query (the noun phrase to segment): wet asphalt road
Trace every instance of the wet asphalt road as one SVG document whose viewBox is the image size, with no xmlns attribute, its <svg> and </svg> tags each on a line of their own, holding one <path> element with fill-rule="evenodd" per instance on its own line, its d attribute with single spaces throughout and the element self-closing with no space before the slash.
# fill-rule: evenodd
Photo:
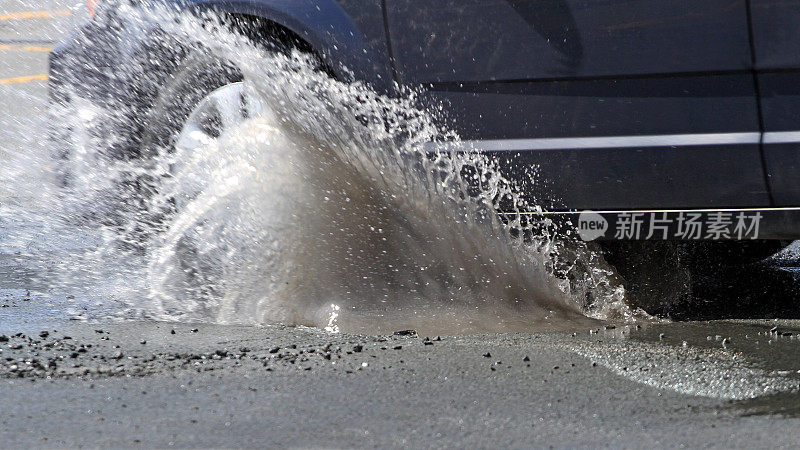
<svg viewBox="0 0 800 450">
<path fill-rule="evenodd" d="M 26 125 L 40 123 L 44 114 L 44 101 L 46 93 L 47 53 L 70 28 L 72 23 L 69 7 L 71 2 L 67 0 L 0 0 L 0 100 L 0 114 L 2 126 L 0 130 L 0 163 L 4 158 L 4 150 L 29 147 L 30 141 L 19 134 L 17 124 Z"/>
<path fill-rule="evenodd" d="M 771 345 L 795 358 L 758 358 L 745 348 L 722 349 L 722 343 L 698 336 L 706 332 L 726 333 L 731 341 L 746 342 L 741 333 L 769 333 L 770 324 L 678 324 L 631 331 L 599 329 L 596 333 L 531 335 L 527 334 L 426 338 L 410 336 L 364 336 L 332 335 L 313 330 L 277 327 L 264 328 L 154 323 L 91 324 L 63 322 L 30 326 L 24 336 L 6 334 L 0 366 L 0 392 L 5 406 L 0 413 L 0 438 L 5 446 L 142 446 L 258 447 L 269 446 L 320 447 L 423 446 L 466 447 L 692 447 L 795 446 L 800 438 L 800 398 L 796 393 L 761 396 L 752 401 L 684 394 L 694 383 L 700 390 L 714 383 L 695 381 L 710 377 L 731 384 L 740 390 L 798 385 L 800 340 L 771 334 Z M 725 361 L 702 366 L 693 361 L 697 351 L 724 356 Z M 623 370 L 617 366 L 631 362 L 614 356 L 621 348 L 639 360 Z M 654 388 L 653 379 L 675 376 L 678 381 Z M 736 368 L 750 366 L 754 370 L 740 373 Z M 781 324 L 782 330 L 794 330 L 791 323 Z M 687 349 L 680 340 L 692 341 Z"/>
<path fill-rule="evenodd" d="M 3 447 L 99 446 L 132 447 L 372 447 L 376 446 L 431 447 L 736 447 L 795 446 L 800 440 L 800 395 L 800 342 L 797 322 L 723 322 L 584 329 L 575 333 L 492 335 L 447 337 L 330 335 L 316 330 L 279 327 L 247 327 L 141 322 L 91 324 L 67 320 L 65 311 L 25 292 L 43 288 L 24 284 L 26 262 L 5 261 L 0 271 L 0 441 Z M 37 76 L 45 73 L 46 53 L 40 48 L 52 45 L 66 16 L 56 14 L 49 18 L 0 20 L 0 77 L 0 92 L 5 123 L 34 121 L 41 116 L 46 86 Z M 26 11 L 65 11 L 59 2 L 30 4 L 3 1 L 0 16 Z M 27 149 L 16 135 L 5 133 L 3 148 Z"/>
</svg>

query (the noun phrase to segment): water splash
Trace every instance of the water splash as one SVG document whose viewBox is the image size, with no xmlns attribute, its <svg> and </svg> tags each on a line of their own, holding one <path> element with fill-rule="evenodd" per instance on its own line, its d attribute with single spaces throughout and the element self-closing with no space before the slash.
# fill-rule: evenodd
<svg viewBox="0 0 800 450">
<path fill-rule="evenodd" d="M 214 18 L 174 16 L 172 12 L 130 9 L 112 18 L 134 27 L 157 20 L 164 42 L 174 46 L 174 55 L 200 55 L 238 73 L 249 104 L 259 104 L 258 113 L 190 152 L 173 146 L 174 140 L 147 139 L 138 145 L 136 158 L 115 151 L 130 144 L 126 130 L 106 128 L 122 117 L 144 129 L 156 122 L 179 129 L 178 119 L 145 114 L 132 117 L 123 95 L 98 103 L 75 91 L 51 112 L 61 144 L 53 157 L 20 155 L 1 181 L 6 186 L 32 176 L 48 182 L 30 191 L 25 203 L 2 202 L 0 216 L 8 232 L 2 242 L 3 250 L 38 254 L 29 248 L 46 234 L 60 237 L 38 253 L 48 252 L 56 267 L 42 278 L 54 289 L 123 302 L 118 314 L 172 320 L 254 324 L 272 322 L 320 327 L 330 331 L 388 332 L 405 327 L 442 333 L 562 329 L 585 325 L 595 319 L 632 320 L 641 314 L 625 306 L 624 291 L 597 253 L 546 226 L 527 223 L 518 212 L 538 210 L 525 202 L 490 160 L 476 152 L 432 151 L 428 142 L 458 141 L 458 136 L 435 125 L 435 111 L 420 109 L 413 91 L 394 99 L 380 96 L 361 83 L 341 83 L 322 72 L 313 57 L 297 52 L 275 52 L 228 31 L 229 27 Z M 146 83 L 149 75 L 141 65 L 132 64 L 116 77 Z M 516 208 L 504 221 L 496 213 L 501 203 Z"/>
</svg>

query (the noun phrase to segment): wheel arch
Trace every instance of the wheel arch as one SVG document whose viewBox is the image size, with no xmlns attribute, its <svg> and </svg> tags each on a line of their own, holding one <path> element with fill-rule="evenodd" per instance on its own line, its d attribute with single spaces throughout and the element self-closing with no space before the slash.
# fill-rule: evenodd
<svg viewBox="0 0 800 450">
<path fill-rule="evenodd" d="M 337 3 L 332 0 L 313 1 L 297 0 L 264 0 L 257 2 L 221 0 L 198 0 L 189 8 L 198 12 L 213 12 L 232 18 L 234 23 L 256 24 L 258 31 L 265 32 L 271 37 L 296 46 L 317 56 L 336 78 L 344 82 L 363 81 L 378 92 L 389 94 L 393 89 L 393 81 L 388 59 L 382 50 L 369 41 Z"/>
</svg>

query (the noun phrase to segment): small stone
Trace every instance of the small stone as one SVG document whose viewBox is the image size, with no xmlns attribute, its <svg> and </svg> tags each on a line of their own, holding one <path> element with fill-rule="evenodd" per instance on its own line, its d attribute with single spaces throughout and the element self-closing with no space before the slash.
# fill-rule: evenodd
<svg viewBox="0 0 800 450">
<path fill-rule="evenodd" d="M 70 358 L 74 358 L 73 359 L 78 357 L 79 355 L 80 354 L 76 352 L 73 352 L 70 354 Z"/>
<path fill-rule="evenodd" d="M 123 353 L 121 351 L 117 351 L 113 354 L 112 358 L 115 359 L 121 359 L 123 357 Z"/>
<path fill-rule="evenodd" d="M 251 349 L 247 347 L 240 347 L 239 350 L 242 353 L 247 353 L 251 351 Z"/>
<path fill-rule="evenodd" d="M 141 340 L 140 344 L 141 343 L 143 345 L 144 345 L 148 342 L 145 340 Z"/>
<path fill-rule="evenodd" d="M 553 370 L 558 370 L 559 368 L 559 366 L 555 365 L 557 366 L 553 366 Z"/>
<path fill-rule="evenodd" d="M 280 351 L 280 347 L 274 347 L 269 350 L 269 353 L 274 354 L 279 352 Z"/>
<path fill-rule="evenodd" d="M 363 348 L 363 346 L 361 345 L 355 345 L 352 349 L 352 351 L 357 353 L 362 352 Z"/>
<path fill-rule="evenodd" d="M 412 329 L 407 329 L 409 330 L 404 330 L 396 331 L 392 334 L 399 336 L 417 336 L 417 331 Z"/>
<path fill-rule="evenodd" d="M 424 344 L 424 345 L 428 346 L 426 345 L 433 345 L 433 342 L 431 341 L 425 341 Z"/>
<path fill-rule="evenodd" d="M 490 352 L 485 352 L 487 353 L 483 354 L 483 357 L 488 358 L 492 357 L 491 356 Z"/>
<path fill-rule="evenodd" d="M 526 355 L 523 359 L 524 362 L 529 362 L 530 360 L 531 359 L 527 356 Z"/>
<path fill-rule="evenodd" d="M 398 350 L 402 349 L 402 345 L 398 345 L 393 347 L 394 350 Z"/>
<path fill-rule="evenodd" d="M 49 332 L 47 331 L 43 331 L 39 333 L 39 337 L 43 338 L 47 338 L 49 336 Z"/>
<path fill-rule="evenodd" d="M 173 329 L 171 329 L 170 334 L 174 335 L 175 334 L 176 334 L 175 330 Z"/>
<path fill-rule="evenodd" d="M 616 328 L 617 327 L 613 324 L 608 324 L 604 326 L 606 330 L 611 330 Z"/>
<path fill-rule="evenodd" d="M 199 330 L 196 328 L 194 328 L 190 330 L 190 332 L 195 333 L 197 333 Z"/>
<path fill-rule="evenodd" d="M 9 337 L 5 335 L 0 335 L 0 342 L 7 342 L 9 341 Z"/>
<path fill-rule="evenodd" d="M 660 334 L 659 335 L 659 339 L 662 340 L 667 336 L 663 333 L 662 333 Z"/>
<path fill-rule="evenodd" d="M 591 365 L 591 367 L 596 367 L 597 365 L 597 363 L 596 362 L 592 362 Z"/>
</svg>

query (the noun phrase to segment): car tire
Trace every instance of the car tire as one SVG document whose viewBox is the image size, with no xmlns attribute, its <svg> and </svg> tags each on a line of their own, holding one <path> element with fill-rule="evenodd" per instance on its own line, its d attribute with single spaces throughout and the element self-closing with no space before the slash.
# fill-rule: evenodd
<svg viewBox="0 0 800 450">
<path fill-rule="evenodd" d="M 196 106 L 211 93 L 226 85 L 243 81 L 243 77 L 238 68 L 206 52 L 197 51 L 188 55 L 169 77 L 169 81 L 159 93 L 144 122 L 142 139 L 140 145 L 140 154 L 146 158 L 155 156 L 160 152 L 173 150 L 177 136 Z"/>
</svg>

